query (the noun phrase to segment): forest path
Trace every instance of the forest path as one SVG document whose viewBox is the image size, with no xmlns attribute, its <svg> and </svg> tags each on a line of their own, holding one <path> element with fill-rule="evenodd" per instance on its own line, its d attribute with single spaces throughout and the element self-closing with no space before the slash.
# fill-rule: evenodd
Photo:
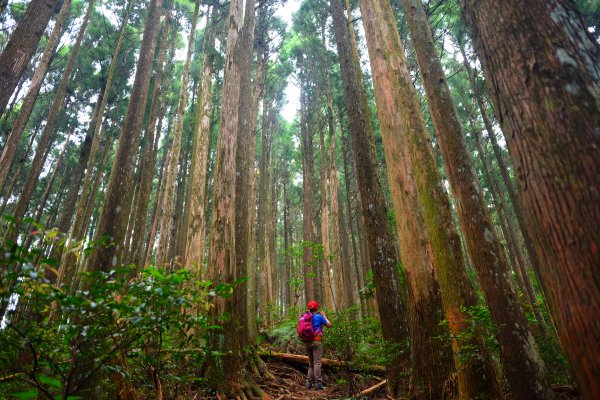
<svg viewBox="0 0 600 400">
<path fill-rule="evenodd" d="M 356 372 L 349 372 L 325 366 L 323 368 L 323 379 L 326 389 L 321 391 L 306 389 L 306 373 L 307 367 L 297 367 L 278 360 L 268 361 L 267 365 L 274 378 L 261 378 L 256 380 L 263 390 L 271 396 L 273 400 L 297 400 L 350 399 L 357 398 L 358 393 L 379 383 L 383 379 L 374 376 Z M 385 385 L 377 390 L 367 397 L 360 397 L 364 399 L 387 399 Z"/>
</svg>

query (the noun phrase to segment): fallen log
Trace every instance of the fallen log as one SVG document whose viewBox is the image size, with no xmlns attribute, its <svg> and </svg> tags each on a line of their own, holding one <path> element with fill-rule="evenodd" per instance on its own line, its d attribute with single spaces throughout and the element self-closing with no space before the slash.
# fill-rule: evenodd
<svg viewBox="0 0 600 400">
<path fill-rule="evenodd" d="M 322 365 L 337 368 L 347 368 L 353 371 L 365 372 L 377 374 L 384 374 L 386 369 L 382 366 L 360 366 L 360 367 L 342 362 L 343 361 L 322 358 Z M 265 352 L 260 352 L 259 355 L 263 358 L 275 358 L 293 365 L 308 366 L 308 356 L 287 353 Z"/>
<path fill-rule="evenodd" d="M 367 396 L 373 393 L 383 386 L 387 383 L 387 380 L 384 380 L 380 382 L 371 387 L 364 390 L 359 393 L 359 397 L 362 396 Z"/>
</svg>

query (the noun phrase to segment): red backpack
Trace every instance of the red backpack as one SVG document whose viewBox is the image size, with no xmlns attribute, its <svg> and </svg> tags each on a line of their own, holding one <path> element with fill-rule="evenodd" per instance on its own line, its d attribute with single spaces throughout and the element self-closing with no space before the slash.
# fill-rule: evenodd
<svg viewBox="0 0 600 400">
<path fill-rule="evenodd" d="M 307 312 L 302 315 L 298 322 L 297 331 L 299 336 L 302 341 L 307 342 L 312 342 L 314 339 L 316 334 L 313 328 L 313 313 Z"/>
</svg>

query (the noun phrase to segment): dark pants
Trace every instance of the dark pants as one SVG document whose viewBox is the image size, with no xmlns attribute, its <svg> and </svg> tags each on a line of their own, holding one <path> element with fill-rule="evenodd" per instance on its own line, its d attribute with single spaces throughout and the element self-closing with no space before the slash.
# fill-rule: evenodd
<svg viewBox="0 0 600 400">
<path fill-rule="evenodd" d="M 314 342 L 307 343 L 306 347 L 309 359 L 309 366 L 307 379 L 310 381 L 314 381 L 315 379 L 320 382 L 322 379 L 321 371 L 323 351 L 323 344 L 319 341 L 312 341 Z"/>
</svg>

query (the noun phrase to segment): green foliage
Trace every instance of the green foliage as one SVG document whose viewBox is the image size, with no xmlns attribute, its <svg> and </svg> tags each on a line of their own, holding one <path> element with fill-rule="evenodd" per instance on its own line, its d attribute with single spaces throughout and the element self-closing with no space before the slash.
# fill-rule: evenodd
<svg viewBox="0 0 600 400">
<path fill-rule="evenodd" d="M 290 312 L 290 317 L 274 328 L 267 333 L 267 337 L 272 346 L 278 351 L 294 353 L 303 353 L 305 350 L 303 342 L 299 339 L 297 331 L 297 324 L 298 316 L 302 312 L 296 313 Z"/>
<path fill-rule="evenodd" d="M 499 344 L 497 340 L 497 326 L 493 323 L 489 309 L 485 304 L 481 303 L 471 307 L 461 307 L 461 312 L 466 314 L 468 322 L 467 328 L 456 334 L 450 332 L 448 321 L 444 319 L 439 323 L 445 327 L 446 334 L 437 337 L 437 339 L 446 341 L 450 343 L 452 339 L 456 339 L 459 345 L 458 357 L 461 363 L 466 363 L 475 358 L 481 358 L 483 355 L 479 353 L 479 348 L 474 344 L 477 337 L 484 341 L 486 347 L 492 359 L 499 359 Z"/>
<path fill-rule="evenodd" d="M 79 291 L 56 287 L 49 279 L 56 272 L 47 264 L 34 266 L 35 252 L 30 252 L 14 243 L 7 243 L 0 251 L 4 255 L 0 281 L 3 291 L 0 295 L 5 304 L 9 298 L 12 304 L 0 329 L 0 346 L 3 350 L 0 357 L 0 393 L 7 393 L 16 398 L 71 399 L 91 382 L 101 383 L 106 394 L 110 393 L 110 383 L 105 378 L 118 374 L 138 387 L 144 387 L 148 376 L 158 376 L 166 393 L 174 386 L 197 381 L 192 365 L 200 365 L 208 353 L 207 335 L 210 330 L 221 329 L 209 321 L 208 314 L 215 296 L 228 297 L 233 289 L 232 285 L 220 285 L 209 293 L 210 282 L 204 282 L 187 270 L 171 272 L 150 266 L 138 274 L 134 266 L 124 266 L 107 272 L 83 273 Z"/>
<path fill-rule="evenodd" d="M 366 276 L 367 280 L 364 288 L 359 289 L 359 294 L 361 298 L 366 300 L 367 299 L 373 298 L 375 295 L 375 290 L 374 275 L 372 270 L 368 270 Z"/>
<path fill-rule="evenodd" d="M 390 357 L 396 358 L 398 354 L 406 350 L 406 344 L 402 345 L 397 348 L 388 343 L 382 336 L 380 324 L 378 320 L 371 318 L 361 318 L 359 315 L 359 310 L 357 306 L 356 306 L 334 313 L 329 317 L 333 325 L 327 330 L 324 340 L 328 352 L 332 353 L 331 357 L 355 366 L 368 365 L 384 365 Z"/>
</svg>

